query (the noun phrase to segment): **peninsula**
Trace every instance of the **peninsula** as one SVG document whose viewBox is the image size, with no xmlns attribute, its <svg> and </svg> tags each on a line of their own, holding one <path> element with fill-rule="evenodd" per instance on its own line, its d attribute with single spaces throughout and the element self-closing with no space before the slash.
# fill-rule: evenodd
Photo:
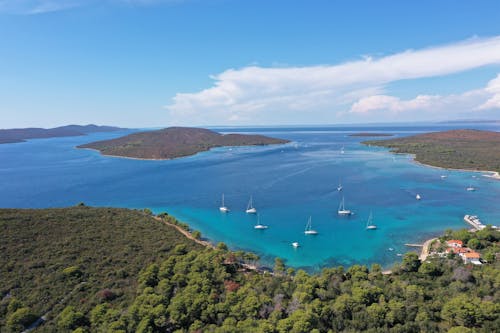
<svg viewBox="0 0 500 333">
<path fill-rule="evenodd" d="M 365 144 L 386 147 L 390 148 L 392 152 L 399 153 L 406 153 L 415 154 L 415 160 L 421 163 L 432 166 L 445 168 L 481 171 L 490 171 L 498 173 L 500 170 L 500 132 L 477 130 L 468 130 L 452 130 L 440 132 L 436 132 L 386 140 L 375 140 L 362 142 Z"/>
<path fill-rule="evenodd" d="M 123 128 L 108 126 L 99 126 L 92 124 L 87 125 L 70 125 L 47 129 L 43 128 L 29 128 L 7 129 L 0 129 L 0 144 L 5 143 L 14 143 L 23 142 L 29 139 L 31 139 L 61 137 L 78 136 L 86 135 L 90 133 L 105 132 L 109 132 L 123 130 Z"/>
<path fill-rule="evenodd" d="M 170 159 L 192 155 L 205 151 L 215 147 L 230 146 L 242 146 L 259 145 L 282 144 L 290 142 L 287 140 L 272 138 L 260 135 L 226 134 L 224 135 L 211 130 L 199 128 L 174 127 L 153 131 L 135 133 L 114 139 L 94 142 L 78 146 L 78 148 L 85 148 L 99 150 L 103 155 L 144 159 Z"/>
</svg>

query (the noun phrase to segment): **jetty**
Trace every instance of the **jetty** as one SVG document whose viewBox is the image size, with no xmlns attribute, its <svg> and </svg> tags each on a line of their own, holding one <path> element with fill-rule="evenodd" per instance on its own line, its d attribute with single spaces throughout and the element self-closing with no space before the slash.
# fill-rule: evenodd
<svg viewBox="0 0 500 333">
<path fill-rule="evenodd" d="M 425 244 L 420 244 L 406 243 L 405 246 L 410 247 L 423 247 L 424 245 Z"/>
<path fill-rule="evenodd" d="M 481 230 L 485 228 L 487 226 L 483 224 L 482 223 L 478 217 L 479 216 L 471 215 L 465 215 L 463 220 L 472 226 L 477 230 Z M 492 226 L 492 228 L 496 229 L 499 227 L 495 226 Z"/>
</svg>

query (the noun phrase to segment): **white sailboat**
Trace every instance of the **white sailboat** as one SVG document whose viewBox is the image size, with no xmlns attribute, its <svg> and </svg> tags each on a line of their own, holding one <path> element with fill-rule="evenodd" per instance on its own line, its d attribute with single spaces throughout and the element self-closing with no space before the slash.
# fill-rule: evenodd
<svg viewBox="0 0 500 333">
<path fill-rule="evenodd" d="M 224 194 L 222 194 L 222 204 L 219 208 L 220 212 L 225 213 L 229 212 L 230 211 L 228 207 L 226 205 L 225 207 L 224 198 Z"/>
<path fill-rule="evenodd" d="M 341 182 L 339 178 L 339 184 L 337 188 L 337 189 L 339 192 L 342 191 L 343 188 Z"/>
<path fill-rule="evenodd" d="M 373 230 L 377 229 L 377 226 L 373 224 L 373 221 L 372 212 L 370 212 L 369 219 L 368 217 L 366 228 L 368 230 Z"/>
<path fill-rule="evenodd" d="M 421 200 L 421 196 L 418 194 L 416 194 L 416 200 Z"/>
<path fill-rule="evenodd" d="M 305 228 L 304 234 L 307 235 L 317 235 L 318 233 L 317 231 L 312 229 L 312 217 L 309 217 L 308 221 Z"/>
<path fill-rule="evenodd" d="M 344 146 L 342 146 L 341 149 L 340 153 L 343 154 L 345 153 Z"/>
<path fill-rule="evenodd" d="M 351 210 L 349 210 L 345 209 L 344 197 L 343 197 L 338 209 L 338 215 L 347 216 L 352 214 Z"/>
<path fill-rule="evenodd" d="M 291 245 L 295 248 L 301 247 L 299 246 L 301 245 L 297 242 L 293 242 Z"/>
<path fill-rule="evenodd" d="M 476 190 L 475 187 L 474 187 L 471 185 L 470 185 L 465 189 L 468 191 L 475 191 Z"/>
<path fill-rule="evenodd" d="M 253 207 L 253 198 L 251 195 L 249 202 L 247 206 L 246 213 L 251 214 L 256 214 L 257 212 L 256 208 Z"/>
<path fill-rule="evenodd" d="M 255 226 L 253 227 L 256 229 L 261 229 L 259 230 L 266 229 L 268 228 L 268 226 L 260 223 L 260 220 L 258 215 L 257 217 L 257 222 Z"/>
</svg>

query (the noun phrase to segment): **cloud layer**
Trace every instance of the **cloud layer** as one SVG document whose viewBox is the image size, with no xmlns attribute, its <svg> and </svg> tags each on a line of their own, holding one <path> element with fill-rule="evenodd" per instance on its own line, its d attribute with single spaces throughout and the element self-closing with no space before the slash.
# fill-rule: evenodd
<svg viewBox="0 0 500 333">
<path fill-rule="evenodd" d="M 326 65 L 305 67 L 267 68 L 252 66 L 239 69 L 230 69 L 212 77 L 214 81 L 213 87 L 194 93 L 178 93 L 167 107 L 172 123 L 225 124 L 235 124 L 271 122 L 275 116 L 278 120 L 288 115 L 294 119 L 308 118 L 329 119 L 354 119 L 370 112 L 380 110 L 399 112 L 436 108 L 440 110 L 452 109 L 456 104 L 478 110 L 485 110 L 500 107 L 500 81 L 499 77 L 491 81 L 487 87 L 457 95 L 446 96 L 432 95 L 417 95 L 414 99 L 404 100 L 386 94 L 387 84 L 397 81 L 443 76 L 485 66 L 500 64 L 500 36 L 488 38 L 475 38 L 458 43 L 418 50 L 410 50 L 376 59 L 371 58 L 334 65 Z"/>
</svg>

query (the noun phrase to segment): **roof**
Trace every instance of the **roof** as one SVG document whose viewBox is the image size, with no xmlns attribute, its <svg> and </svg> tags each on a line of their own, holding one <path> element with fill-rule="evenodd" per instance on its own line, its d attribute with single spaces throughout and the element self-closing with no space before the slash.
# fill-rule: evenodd
<svg viewBox="0 0 500 333">
<path fill-rule="evenodd" d="M 467 252 L 469 253 L 464 253 L 463 256 L 468 259 L 478 259 L 480 258 L 480 254 L 476 252 Z"/>
<path fill-rule="evenodd" d="M 463 245 L 463 242 L 460 240 L 449 240 L 448 239 L 447 244 L 458 244 Z"/>
</svg>

